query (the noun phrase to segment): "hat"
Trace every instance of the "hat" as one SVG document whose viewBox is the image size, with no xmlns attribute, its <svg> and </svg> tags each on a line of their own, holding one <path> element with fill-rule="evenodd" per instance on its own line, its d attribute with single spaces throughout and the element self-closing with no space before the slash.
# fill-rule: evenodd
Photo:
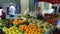
<svg viewBox="0 0 60 34">
<path fill-rule="evenodd" d="M 10 5 L 12 4 L 14 3 L 10 3 Z"/>
</svg>

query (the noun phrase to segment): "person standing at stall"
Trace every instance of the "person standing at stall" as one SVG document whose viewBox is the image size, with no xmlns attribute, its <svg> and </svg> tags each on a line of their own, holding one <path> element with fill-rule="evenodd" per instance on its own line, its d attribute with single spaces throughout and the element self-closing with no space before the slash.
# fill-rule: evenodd
<svg viewBox="0 0 60 34">
<path fill-rule="evenodd" d="M 56 21 L 56 26 L 54 30 L 53 29 L 53 34 L 60 34 L 60 16 L 58 16 L 55 21 Z"/>
<path fill-rule="evenodd" d="M 4 16 L 5 13 L 2 6 L 1 8 L 0 6 L 0 19 L 5 19 L 5 14 Z"/>
<path fill-rule="evenodd" d="M 37 7 L 35 11 L 35 13 L 37 17 L 37 19 L 42 19 L 41 8 L 42 7 Z"/>
<path fill-rule="evenodd" d="M 58 15 L 57 23 L 57 27 L 56 25 L 57 29 L 59 29 L 60 31 L 60 17 Z"/>
<path fill-rule="evenodd" d="M 13 21 L 15 18 L 15 13 L 16 9 L 14 5 L 12 4 L 14 3 L 10 3 L 9 11 L 10 19 L 10 26 L 11 26 Z"/>
<path fill-rule="evenodd" d="M 11 4 L 10 2 L 9 12 L 10 10 L 9 14 L 12 19 L 14 19 L 15 15 L 16 8 L 15 7 L 12 2 Z"/>
</svg>

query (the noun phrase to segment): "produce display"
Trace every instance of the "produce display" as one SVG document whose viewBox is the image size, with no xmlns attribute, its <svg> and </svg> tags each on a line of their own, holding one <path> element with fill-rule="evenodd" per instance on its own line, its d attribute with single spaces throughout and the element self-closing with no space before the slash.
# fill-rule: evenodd
<svg viewBox="0 0 60 34">
<path fill-rule="evenodd" d="M 47 22 L 55 26 L 57 25 L 56 20 L 48 19 L 50 20 L 46 20 Z"/>
<path fill-rule="evenodd" d="M 27 22 L 24 20 L 16 19 L 12 22 L 15 24 L 21 24 Z"/>
<path fill-rule="evenodd" d="M 2 27 L 6 25 L 7 24 L 9 24 L 9 21 L 7 20 L 0 20 L 0 26 L 2 26 Z"/>
<path fill-rule="evenodd" d="M 57 19 L 58 16 L 53 15 L 55 16 L 48 16 L 50 15 L 44 17 L 44 19 L 45 21 L 55 26 L 57 25 L 56 21 L 58 18 Z"/>
<path fill-rule="evenodd" d="M 8 21 L 8 20 L 0 20 L 0 26 L 1 28 L 0 29 L 3 30 L 1 32 L 5 34 L 22 34 L 23 33 L 23 34 L 44 34 L 44 33 L 49 32 L 48 34 L 50 34 L 50 31 L 53 30 L 55 28 L 55 26 L 53 26 L 53 25 L 47 22 L 44 21 L 43 20 L 38 20 L 38 19 L 29 16 L 29 15 L 17 19 L 17 18 L 16 19 L 11 21 L 10 20 Z M 10 25 L 10 23 L 13 23 Z M 52 20 L 50 22 L 52 22 Z M 49 20 L 48 20 L 49 21 Z M 54 24 L 54 23 L 53 24 Z"/>
<path fill-rule="evenodd" d="M 22 32 L 26 31 L 27 27 L 27 25 L 20 25 L 19 28 Z"/>
<path fill-rule="evenodd" d="M 54 28 L 54 26 L 53 25 L 48 23 L 49 22 L 44 22 L 44 21 L 31 18 L 32 19 L 28 19 L 28 22 L 32 23 L 32 24 L 37 26 L 45 31 L 49 29 Z"/>
<path fill-rule="evenodd" d="M 35 26 L 31 24 L 27 25 L 29 26 L 25 25 L 21 25 L 20 24 L 19 29 L 25 33 L 23 34 L 43 34 L 44 30 L 42 30 L 36 26 Z"/>
<path fill-rule="evenodd" d="M 5 33 L 8 34 L 22 34 L 22 32 L 20 32 L 18 28 L 15 26 L 13 26 L 9 28 L 4 27 L 2 28 Z"/>
<path fill-rule="evenodd" d="M 28 14 L 24 15 L 23 17 L 27 18 L 31 18 L 32 17 Z"/>
</svg>

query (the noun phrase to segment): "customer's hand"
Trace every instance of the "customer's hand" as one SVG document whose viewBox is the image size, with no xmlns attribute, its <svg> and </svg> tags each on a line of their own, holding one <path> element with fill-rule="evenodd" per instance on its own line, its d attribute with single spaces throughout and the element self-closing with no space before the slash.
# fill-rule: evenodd
<svg viewBox="0 0 60 34">
<path fill-rule="evenodd" d="M 60 25 L 55 26 L 59 29 L 60 29 Z"/>
</svg>

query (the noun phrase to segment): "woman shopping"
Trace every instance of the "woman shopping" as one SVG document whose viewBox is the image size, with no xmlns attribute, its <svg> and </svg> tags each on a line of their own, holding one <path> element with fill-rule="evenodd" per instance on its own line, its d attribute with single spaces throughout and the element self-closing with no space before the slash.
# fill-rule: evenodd
<svg viewBox="0 0 60 34">
<path fill-rule="evenodd" d="M 37 19 L 42 19 L 41 8 L 42 7 L 37 7 L 35 11 L 35 13 L 37 17 Z"/>
</svg>

